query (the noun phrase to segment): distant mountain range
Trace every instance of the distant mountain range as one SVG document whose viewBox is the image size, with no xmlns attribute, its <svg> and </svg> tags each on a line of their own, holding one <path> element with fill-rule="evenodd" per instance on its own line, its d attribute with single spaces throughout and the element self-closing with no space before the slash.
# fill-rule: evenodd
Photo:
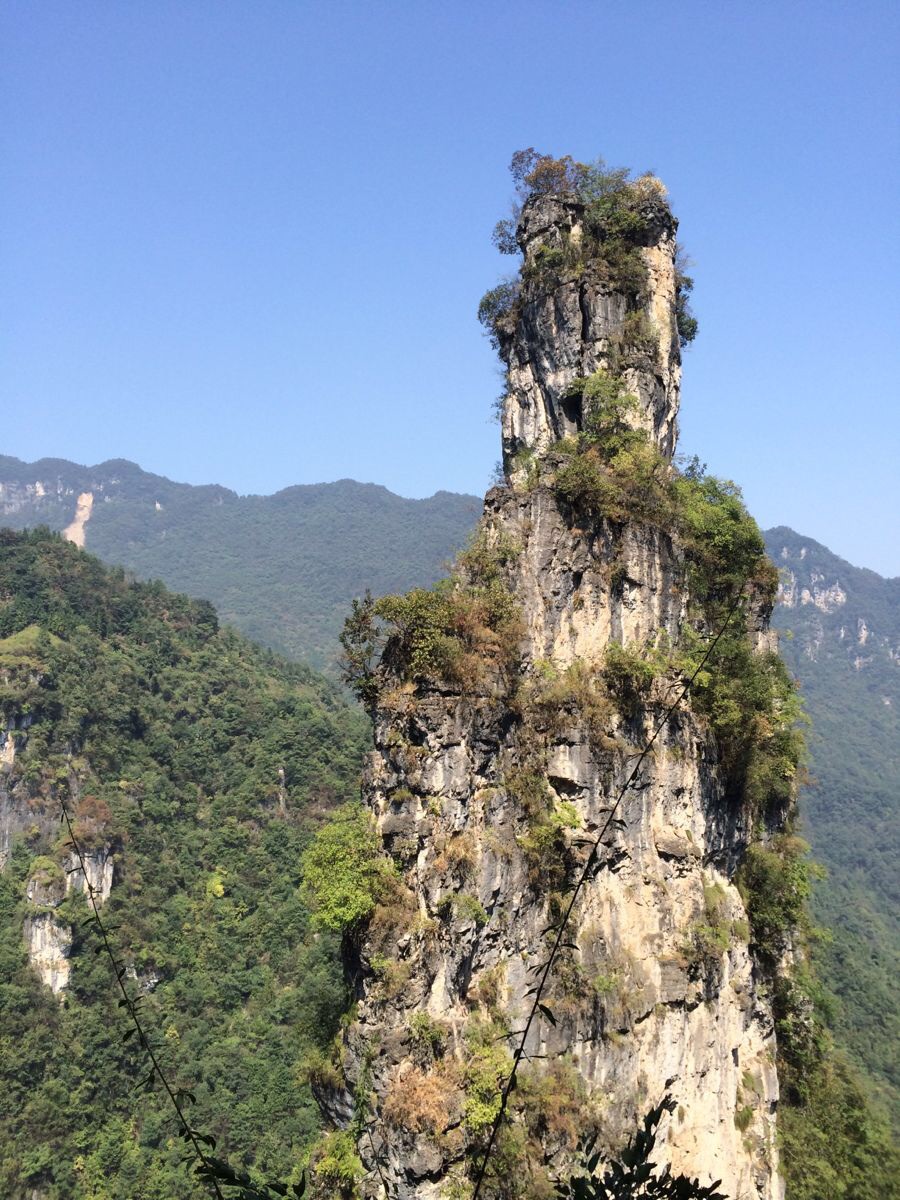
<svg viewBox="0 0 900 1200">
<path fill-rule="evenodd" d="M 900 959 L 900 578 L 885 579 L 872 571 L 854 567 L 817 542 L 782 526 L 765 533 L 768 553 L 783 572 L 783 581 L 774 623 L 782 633 L 780 651 L 800 681 L 812 723 L 810 735 L 810 784 L 803 792 L 804 831 L 813 846 L 814 856 L 829 869 L 828 882 L 818 888 L 816 910 L 819 919 L 833 931 L 833 943 L 821 947 L 823 975 L 841 1002 L 834 1023 L 856 1059 L 888 1087 L 895 1118 L 900 1112 L 900 1004 L 897 997 Z"/>
<path fill-rule="evenodd" d="M 42 523 L 67 535 L 109 563 L 119 564 L 143 578 L 159 578 L 172 588 L 214 602 L 222 618 L 256 641 L 320 668 L 333 668 L 339 634 L 350 599 L 370 588 L 374 594 L 402 591 L 417 584 L 430 584 L 443 575 L 447 559 L 464 544 L 481 511 L 481 498 L 442 492 L 422 501 L 402 498 L 380 486 L 352 481 L 290 487 L 269 496 L 241 496 L 225 487 L 178 484 L 121 459 L 86 468 L 58 458 L 29 463 L 0 455 L 0 523 L 18 530 Z"/>
<path fill-rule="evenodd" d="M 479 497 L 440 492 L 425 500 L 406 500 L 379 486 L 351 481 L 292 487 L 269 496 L 241 496 L 223 487 L 178 484 L 119 459 L 88 468 L 53 458 L 29 464 L 0 455 L 0 523 L 18 529 L 45 523 L 110 562 L 216 605 L 222 618 L 253 639 L 333 673 L 339 631 L 351 599 L 369 588 L 378 595 L 434 582 L 474 526 L 482 509 Z M 895 983 L 900 974 L 900 872 L 900 583 L 848 564 L 814 541 L 782 526 L 765 533 L 767 547 L 785 579 L 774 623 L 782 633 L 781 652 L 801 682 L 812 721 L 810 783 L 803 796 L 804 830 L 830 877 L 818 890 L 817 916 L 834 931 L 832 944 L 821 947 L 823 975 L 840 1002 L 834 1021 L 843 1042 L 878 1084 L 897 1117 L 900 1113 L 900 1012 Z"/>
</svg>

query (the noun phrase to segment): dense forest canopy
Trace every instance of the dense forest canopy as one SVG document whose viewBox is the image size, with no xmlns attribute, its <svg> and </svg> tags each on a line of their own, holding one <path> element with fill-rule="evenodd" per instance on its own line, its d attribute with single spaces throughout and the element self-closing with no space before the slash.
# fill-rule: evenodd
<svg viewBox="0 0 900 1200">
<path fill-rule="evenodd" d="M 300 885 L 300 860 L 314 820 L 356 794 L 366 723 L 327 683 L 220 628 L 213 608 L 150 584 L 135 584 L 44 530 L 26 534 L 0 533 L 0 703 L 16 747 L 14 763 L 0 776 L 0 819 L 22 811 L 31 816 L 14 836 L 0 886 L 0 1190 L 12 1200 L 37 1195 L 53 1200 L 180 1200 L 203 1194 L 187 1175 L 171 1115 L 156 1095 L 132 1091 L 145 1070 L 135 1043 L 122 1044 L 125 1022 L 117 1007 L 110 968 L 82 928 L 87 902 L 74 888 L 52 912 L 73 934 L 70 986 L 57 997 L 41 984 L 26 958 L 22 922 L 41 911 L 26 900 L 27 881 L 60 871 L 67 860 L 57 805 L 60 793 L 71 796 L 76 827 L 89 844 L 112 847 L 116 877 L 103 913 L 145 1002 L 145 1020 L 161 1037 L 166 1064 L 177 1083 L 197 1095 L 195 1121 L 215 1135 L 234 1161 L 285 1178 L 296 1172 L 321 1119 L 305 1081 L 304 1060 L 330 1039 L 346 1000 L 334 935 L 312 929 Z"/>
</svg>

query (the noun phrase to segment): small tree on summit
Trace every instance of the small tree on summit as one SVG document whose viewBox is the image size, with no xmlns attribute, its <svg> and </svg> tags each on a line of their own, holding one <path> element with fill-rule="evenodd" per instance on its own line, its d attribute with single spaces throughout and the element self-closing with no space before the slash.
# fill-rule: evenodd
<svg viewBox="0 0 900 1200">
<path fill-rule="evenodd" d="M 554 194 L 580 190 L 588 167 L 567 155 L 557 159 L 549 155 L 539 153 L 533 147 L 513 153 L 509 169 L 515 183 L 517 192 L 522 202 L 532 195 Z"/>
<path fill-rule="evenodd" d="M 345 623 L 339 639 L 342 647 L 340 663 L 344 680 L 366 708 L 370 708 L 376 699 L 378 692 L 375 671 L 383 644 L 380 634 L 375 601 L 368 589 L 362 600 L 354 598 L 351 613 Z"/>
<path fill-rule="evenodd" d="M 510 217 L 497 223 L 492 234 L 492 242 L 502 254 L 517 254 L 516 229 L 522 206 L 531 196 L 571 193 L 575 193 L 587 204 L 595 203 L 602 198 L 622 192 L 629 183 L 630 171 L 626 168 L 608 168 L 601 157 L 591 164 L 578 162 L 568 155 L 558 158 L 537 151 L 532 147 L 513 153 L 509 168 L 515 185 L 518 202 L 513 204 Z"/>
</svg>

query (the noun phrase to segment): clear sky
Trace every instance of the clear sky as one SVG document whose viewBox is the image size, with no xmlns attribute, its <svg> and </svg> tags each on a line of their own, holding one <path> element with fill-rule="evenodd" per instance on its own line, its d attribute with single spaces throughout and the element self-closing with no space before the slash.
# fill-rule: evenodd
<svg viewBox="0 0 900 1200">
<path fill-rule="evenodd" d="M 51 455 L 89 463 L 122 456 L 172 478 L 254 492 L 343 477 L 380 482 L 403 495 L 485 490 L 500 444 L 489 414 L 501 379 L 474 315 L 479 297 L 509 265 L 489 245 L 490 230 L 511 199 L 508 159 L 521 146 L 656 171 L 668 185 L 694 267 L 700 335 L 685 358 L 681 447 L 739 482 L 762 525 L 789 524 L 860 565 L 899 575 L 900 186 L 900 7 L 896 3 L 501 0 L 154 0 L 4 1 L 1 12 L 5 64 L 0 85 L 0 415 L 0 451 L 28 459 Z"/>
</svg>

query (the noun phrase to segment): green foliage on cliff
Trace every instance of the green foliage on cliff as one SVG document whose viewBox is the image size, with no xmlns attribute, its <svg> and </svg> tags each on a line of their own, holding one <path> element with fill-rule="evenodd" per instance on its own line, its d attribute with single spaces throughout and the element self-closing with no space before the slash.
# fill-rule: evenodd
<svg viewBox="0 0 900 1200">
<path fill-rule="evenodd" d="M 522 281 L 504 281 L 484 294 L 478 308 L 478 319 L 498 350 L 513 331 L 522 300 L 527 299 L 529 284 L 540 288 L 583 277 L 587 273 L 625 294 L 632 306 L 639 302 L 647 285 L 647 269 L 639 249 L 657 240 L 660 216 L 671 219 L 663 185 L 649 173 L 632 179 L 628 168 L 609 168 L 601 158 L 592 163 L 577 162 L 568 155 L 558 159 L 529 148 L 515 153 L 509 167 L 518 193 L 512 216 L 497 223 L 491 239 L 503 255 L 518 253 L 517 227 L 523 206 L 538 197 L 559 196 L 575 203 L 581 220 L 581 237 L 567 239 L 562 246 L 538 246 L 522 271 Z M 694 283 L 682 270 L 677 275 L 677 325 L 682 346 L 696 336 L 697 324 L 686 299 Z"/>
<path fill-rule="evenodd" d="M 757 954 L 771 972 L 777 971 L 780 958 L 789 948 L 791 944 L 806 940 L 810 931 L 808 907 L 813 880 L 820 872 L 807 858 L 808 846 L 801 838 L 787 834 L 774 836 L 768 843 L 754 843 L 749 848 L 738 875 L 738 885 L 750 915 L 752 944 Z"/>
<path fill-rule="evenodd" d="M 83 897 L 73 893 L 57 911 L 74 928 L 70 983 L 62 1003 L 41 985 L 26 959 L 22 931 L 25 884 L 48 858 L 58 866 L 66 853 L 58 825 L 57 790 L 75 784 L 74 814 L 81 836 L 114 847 L 117 877 L 103 912 L 144 996 L 144 1022 L 159 1035 L 162 1057 L 174 1080 L 196 1094 L 195 1124 L 214 1134 L 234 1162 L 272 1177 L 293 1178 L 320 1125 L 318 1110 L 299 1070 L 307 1052 L 327 1045 L 346 1000 L 335 935 L 314 929 L 300 887 L 302 857 L 319 814 L 353 797 L 366 736 L 365 721 L 328 684 L 218 628 L 213 608 L 148 584 L 134 584 L 47 532 L 21 535 L 0 534 L 0 633 L 8 652 L 0 664 L 0 707 L 19 723 L 15 764 L 0 777 L 0 806 L 24 816 L 0 883 L 0 1194 L 15 1200 L 38 1194 L 53 1200 L 191 1200 L 201 1194 L 180 1163 L 181 1146 L 169 1111 L 156 1095 L 132 1090 L 144 1072 L 142 1054 L 124 1035 L 108 962 L 97 956 L 81 921 L 88 915 Z"/>
<path fill-rule="evenodd" d="M 766 558 L 763 538 L 736 485 L 708 474 L 694 460 L 681 472 L 664 458 L 644 429 L 633 427 L 638 399 L 627 393 L 620 376 L 600 369 L 591 376 L 574 382 L 569 391 L 580 396 L 583 408 L 583 429 L 578 435 L 558 443 L 548 454 L 549 478 L 558 497 L 584 516 L 616 522 L 641 521 L 678 536 L 684 545 L 692 596 L 706 605 L 733 595 L 742 587 L 752 584 L 773 597 L 778 577 Z"/>
<path fill-rule="evenodd" d="M 696 710 L 706 715 L 716 736 L 723 771 L 730 794 L 746 802 L 754 816 L 774 824 L 791 810 L 804 759 L 804 741 L 801 725 L 805 719 L 801 699 L 778 654 L 755 652 L 743 632 L 729 628 L 718 643 L 715 658 L 694 682 L 693 701 Z M 699 658 L 701 644 L 693 648 L 693 655 Z"/>
<path fill-rule="evenodd" d="M 612 642 L 607 647 L 602 666 L 602 678 L 609 692 L 615 699 L 620 711 L 627 716 L 636 716 L 645 705 L 655 677 L 669 667 L 669 658 L 647 646 L 635 646 L 623 647 L 620 643 Z"/>
<path fill-rule="evenodd" d="M 464 1122 L 468 1133 L 476 1139 L 488 1134 L 500 1110 L 501 1102 L 501 1090 L 511 1066 L 510 1056 L 505 1047 L 494 1044 L 474 1047 L 466 1064 L 464 1080 L 465 1085 Z"/>
<path fill-rule="evenodd" d="M 674 472 L 672 478 L 677 526 L 689 549 L 689 567 L 695 588 L 699 585 L 704 588 L 705 598 L 723 596 L 748 583 L 760 586 L 773 600 L 778 577 L 766 558 L 764 542 L 759 527 L 747 510 L 740 490 L 734 483 L 711 476 L 693 461 L 684 472 Z"/>
<path fill-rule="evenodd" d="M 697 335 L 699 326 L 690 304 L 690 296 L 694 287 L 694 279 L 686 273 L 689 261 L 683 248 L 678 246 L 676 256 L 676 272 L 675 276 L 676 290 L 675 310 L 677 331 L 682 348 L 694 340 Z"/>
<path fill-rule="evenodd" d="M 723 888 L 718 883 L 703 885 L 703 914 L 690 928 L 688 937 L 680 950 L 689 968 L 707 974 L 717 971 L 721 964 L 722 956 L 745 930 L 728 918 L 726 910 L 726 896 Z"/>
<path fill-rule="evenodd" d="M 370 916 L 384 890 L 386 881 L 391 871 L 391 860 L 380 854 L 381 846 L 370 816 L 358 803 L 342 806 L 317 832 L 303 856 L 303 893 L 314 913 L 317 922 L 326 929 L 339 932 L 352 928 Z"/>
<path fill-rule="evenodd" d="M 513 332 L 510 323 L 514 315 L 520 289 L 517 281 L 505 280 L 487 291 L 480 300 L 477 311 L 477 317 L 487 333 L 494 348 L 498 350 L 503 332 Z"/>
<path fill-rule="evenodd" d="M 384 663 L 392 673 L 407 681 L 445 681 L 471 687 L 477 685 L 491 666 L 507 666 L 514 658 L 519 631 L 519 613 L 508 586 L 505 569 L 517 552 L 515 547 L 479 528 L 456 560 L 450 575 L 429 589 L 415 588 L 408 593 L 355 602 L 342 634 L 344 678 L 364 703 L 372 703 L 385 679 L 376 669 L 378 653 L 384 649 Z"/>
<path fill-rule="evenodd" d="M 312 1186 L 311 1192 L 312 1200 L 351 1200 L 359 1194 L 356 1188 L 356 1182 L 362 1174 L 362 1165 L 357 1153 L 353 1134 L 349 1131 L 333 1131 L 324 1136 L 318 1144 L 311 1160 Z"/>
<path fill-rule="evenodd" d="M 635 519 L 664 521 L 670 519 L 673 505 L 667 464 L 642 430 L 633 427 L 633 418 L 638 406 L 636 397 L 626 393 L 619 377 L 604 370 L 599 370 L 589 377 L 577 380 L 571 385 L 570 394 L 580 396 L 583 408 L 583 429 L 580 434 L 559 443 L 549 455 L 554 469 L 553 486 L 560 498 L 580 512 L 595 518 L 603 517 L 622 522 Z"/>
<path fill-rule="evenodd" d="M 376 604 L 376 614 L 384 620 L 391 631 L 404 674 L 411 678 L 433 678 L 472 682 L 478 678 L 484 665 L 481 659 L 490 656 L 492 649 L 505 655 L 515 634 L 517 613 L 508 589 L 498 579 L 479 586 L 462 583 L 452 577 L 429 590 L 415 589 L 406 595 L 382 597 Z"/>
<path fill-rule="evenodd" d="M 614 208 L 614 202 L 626 189 L 630 173 L 626 168 L 610 169 L 599 159 L 593 164 L 579 163 L 567 155 L 557 159 L 530 148 L 514 152 L 509 168 L 516 190 L 518 201 L 512 216 L 497 223 L 492 234 L 492 240 L 502 254 L 517 254 L 516 226 L 522 203 L 534 196 L 568 194 L 578 195 L 586 204 L 595 204 L 598 214 Z"/>
</svg>

